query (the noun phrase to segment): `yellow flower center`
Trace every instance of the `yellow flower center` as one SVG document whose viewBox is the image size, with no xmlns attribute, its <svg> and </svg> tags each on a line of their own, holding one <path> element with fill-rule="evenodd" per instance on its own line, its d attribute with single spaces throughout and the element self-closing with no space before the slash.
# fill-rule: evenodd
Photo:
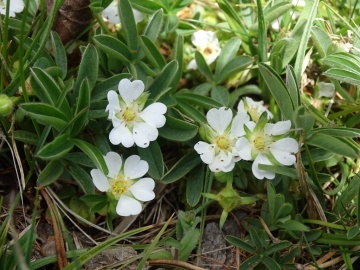
<svg viewBox="0 0 360 270">
<path fill-rule="evenodd" d="M 115 195 L 119 195 L 124 193 L 127 192 L 128 188 L 129 188 L 131 183 L 123 178 L 124 177 L 118 176 L 117 177 L 114 182 L 113 181 L 111 188 L 112 186 L 112 193 Z"/>
<path fill-rule="evenodd" d="M 137 111 L 133 110 L 135 109 L 129 108 L 128 107 L 123 111 L 122 115 L 123 119 L 127 122 L 132 122 L 135 118 L 137 115 Z"/>
<path fill-rule="evenodd" d="M 210 47 L 206 47 L 203 52 L 205 55 L 209 55 L 212 54 L 212 49 Z"/>
<path fill-rule="evenodd" d="M 227 137 L 223 135 L 221 135 L 216 138 L 215 142 L 218 147 L 223 150 L 229 150 L 231 146 L 231 140 Z"/>
<path fill-rule="evenodd" d="M 253 144 L 256 149 L 260 152 L 261 152 L 269 148 L 269 147 L 272 142 L 271 138 L 262 134 L 257 134 L 253 140 Z"/>
</svg>

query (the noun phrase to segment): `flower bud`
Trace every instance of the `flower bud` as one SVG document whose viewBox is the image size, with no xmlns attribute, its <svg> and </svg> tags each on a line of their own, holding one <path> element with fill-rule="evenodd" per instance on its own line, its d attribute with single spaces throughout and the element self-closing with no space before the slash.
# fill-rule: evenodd
<svg viewBox="0 0 360 270">
<path fill-rule="evenodd" d="M 6 116 L 10 115 L 13 109 L 13 105 L 14 105 L 13 101 L 6 95 L 5 94 L 1 94 L 0 97 L 0 116 Z"/>
</svg>

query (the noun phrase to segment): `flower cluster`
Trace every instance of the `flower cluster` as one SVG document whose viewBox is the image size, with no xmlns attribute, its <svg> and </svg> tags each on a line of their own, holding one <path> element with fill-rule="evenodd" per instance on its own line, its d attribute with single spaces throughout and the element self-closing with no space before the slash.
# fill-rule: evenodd
<svg viewBox="0 0 360 270">
<path fill-rule="evenodd" d="M 252 172 L 257 179 L 273 179 L 276 175 L 271 172 L 259 169 L 258 164 L 272 165 L 278 165 L 279 164 L 287 166 L 293 165 L 296 161 L 295 155 L 298 151 L 298 144 L 295 139 L 286 137 L 286 134 L 290 131 L 291 125 L 291 121 L 280 121 L 274 124 L 267 122 L 274 117 L 264 106 L 262 102 L 256 102 L 247 97 L 239 102 L 237 115 L 233 116 L 231 109 L 224 107 L 217 109 L 211 109 L 207 114 L 207 123 L 201 127 L 200 134 L 207 142 L 201 141 L 194 146 L 195 151 L 199 154 L 203 162 L 209 165 L 210 170 L 214 172 L 228 172 L 234 169 L 235 162 L 242 160 L 254 161 L 252 165 Z"/>
<path fill-rule="evenodd" d="M 108 118 L 112 121 L 113 128 L 110 132 L 109 137 L 110 142 L 115 145 L 121 144 L 125 147 L 132 147 L 135 143 L 138 147 L 145 148 L 149 146 L 150 142 L 156 140 L 158 136 L 158 131 L 157 129 L 165 125 L 166 119 L 164 115 L 168 108 L 163 103 L 157 102 L 153 103 L 146 107 L 145 105 L 148 99 L 148 93 L 144 92 L 145 87 L 143 82 L 139 80 L 130 81 L 129 79 L 122 79 L 118 85 L 118 93 L 112 89 L 107 93 L 108 104 L 105 110 L 108 114 Z M 109 172 L 105 175 L 100 169 L 93 169 L 91 172 L 92 179 L 97 189 L 102 192 L 106 192 L 109 197 L 114 200 L 118 200 L 116 211 L 121 216 L 137 215 L 141 212 L 142 208 L 140 201 L 149 201 L 154 199 L 155 195 L 153 191 L 155 184 L 154 180 L 150 178 L 142 178 L 147 172 L 149 168 L 148 163 L 136 155 L 132 155 L 125 160 L 124 165 L 120 155 L 115 152 L 109 152 L 104 158 L 106 164 Z"/>
</svg>

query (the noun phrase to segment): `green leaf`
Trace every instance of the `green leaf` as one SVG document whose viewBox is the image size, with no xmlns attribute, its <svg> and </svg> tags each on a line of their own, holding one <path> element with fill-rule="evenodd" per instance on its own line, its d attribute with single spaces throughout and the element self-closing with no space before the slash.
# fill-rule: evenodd
<svg viewBox="0 0 360 270">
<path fill-rule="evenodd" d="M 197 109 L 192 105 L 187 102 L 180 99 L 177 99 L 177 106 L 176 106 L 179 110 L 180 111 L 191 119 L 199 123 L 204 123 L 207 121 L 205 115 Z"/>
<path fill-rule="evenodd" d="M 74 163 L 70 162 L 66 167 L 67 170 L 78 184 L 85 194 L 93 194 L 95 190 L 95 187 L 91 177 L 89 175 L 83 168 L 78 165 Z"/>
<path fill-rule="evenodd" d="M 178 35 L 175 42 L 173 53 L 173 59 L 177 61 L 178 65 L 178 68 L 171 83 L 170 82 L 171 91 L 172 93 L 176 92 L 183 74 L 184 56 L 183 50 L 184 51 L 183 47 L 184 43 L 184 39 L 182 35 Z"/>
<path fill-rule="evenodd" d="M 68 135 L 64 134 L 57 137 L 51 142 L 43 146 L 36 154 L 36 156 L 42 159 L 47 160 L 53 160 L 58 159 L 70 151 L 73 147 L 73 143 L 68 140 Z"/>
<path fill-rule="evenodd" d="M 162 182 L 167 183 L 171 183 L 176 181 L 183 177 L 199 164 L 201 163 L 201 159 L 197 153 L 192 152 L 184 156 L 167 172 L 161 180 Z"/>
<path fill-rule="evenodd" d="M 32 75 L 30 80 L 32 88 L 36 95 L 42 102 L 55 106 L 56 103 L 61 94 L 61 90 L 57 83 L 54 80 L 45 70 L 39 68 L 35 68 L 31 69 L 31 75 Z"/>
<path fill-rule="evenodd" d="M 229 93 L 227 89 L 223 86 L 219 85 L 216 85 L 211 88 L 211 93 L 210 91 L 211 97 L 214 101 L 215 100 L 219 102 L 224 106 L 228 106 L 229 102 Z"/>
<path fill-rule="evenodd" d="M 208 82 L 212 82 L 213 80 L 213 76 L 211 71 L 210 68 L 206 62 L 204 57 L 199 51 L 195 51 L 195 59 L 197 66 L 198 69 L 201 73 L 206 79 Z"/>
<path fill-rule="evenodd" d="M 89 83 L 87 78 L 85 78 L 82 82 L 80 89 L 79 96 L 77 97 L 74 118 L 77 118 L 73 124 L 72 128 L 71 129 L 71 136 L 74 137 L 81 132 L 82 128 L 87 124 L 88 120 L 88 116 L 90 105 L 90 88 Z"/>
<path fill-rule="evenodd" d="M 94 86 L 96 82 L 98 74 L 99 60 L 98 54 L 96 49 L 94 45 L 90 44 L 88 44 L 84 51 L 82 55 L 81 63 L 80 63 L 77 77 L 74 88 L 75 89 L 73 95 L 74 98 L 78 97 L 80 87 L 84 79 L 87 78 L 90 90 L 93 89 Z"/>
<path fill-rule="evenodd" d="M 117 88 L 120 81 L 125 78 L 130 79 L 132 79 L 132 75 L 128 73 L 121 73 L 108 78 L 102 81 L 95 86 L 91 92 L 91 103 L 94 103 L 101 100 L 106 98 L 109 91 L 109 90 L 113 90 L 117 91 Z"/>
<path fill-rule="evenodd" d="M 307 143 L 310 145 L 316 146 L 323 149 L 330 151 L 334 153 L 352 158 L 357 158 L 359 154 L 359 150 L 354 148 L 346 139 L 331 136 L 326 134 L 316 133 L 308 139 L 307 138 Z"/>
<path fill-rule="evenodd" d="M 14 140 L 16 141 L 20 141 L 29 144 L 36 145 L 38 142 L 39 141 L 39 137 L 34 133 L 23 130 L 16 130 L 13 132 Z"/>
<path fill-rule="evenodd" d="M 348 239 L 352 239 L 358 236 L 360 232 L 360 229 L 358 225 L 356 225 L 352 227 L 348 230 L 347 235 L 347 237 Z"/>
<path fill-rule="evenodd" d="M 226 64 L 219 74 L 215 78 L 216 83 L 219 84 L 223 82 L 224 80 L 228 79 L 233 75 L 248 68 L 253 62 L 254 61 L 252 57 L 248 56 L 239 56 L 227 63 Z"/>
<path fill-rule="evenodd" d="M 144 31 L 143 35 L 147 36 L 151 41 L 155 41 L 159 34 L 162 27 L 163 21 L 163 11 L 162 9 L 158 9 L 152 16 L 149 20 L 149 21 Z"/>
<path fill-rule="evenodd" d="M 123 43 L 117 39 L 111 36 L 107 35 L 98 35 L 93 38 L 94 42 L 97 46 L 99 48 L 108 54 L 110 58 L 114 58 L 120 60 L 121 62 L 125 62 L 125 64 L 129 64 L 132 60 L 132 55 L 128 47 Z"/>
<path fill-rule="evenodd" d="M 338 68 L 331 68 L 322 74 L 330 78 L 336 79 L 343 82 L 350 83 L 348 84 L 360 85 L 360 74 L 356 72 L 351 71 Z"/>
<path fill-rule="evenodd" d="M 199 106 L 206 109 L 217 108 L 224 106 L 221 103 L 211 98 L 201 95 L 190 92 L 179 92 L 174 95 L 177 98 L 175 99 L 180 99 L 186 102 L 189 102 Z"/>
<path fill-rule="evenodd" d="M 20 105 L 20 109 L 25 112 L 25 114 L 29 116 L 34 119 L 40 123 L 45 125 L 49 125 L 53 127 L 58 131 L 62 129 L 67 123 L 68 119 L 67 119 L 66 115 L 59 110 L 50 105 L 42 103 L 37 103 L 33 102 L 35 103 L 28 103 Z"/>
<path fill-rule="evenodd" d="M 181 261 L 187 261 L 191 253 L 194 249 L 195 248 L 200 237 L 200 230 L 196 228 L 187 232 L 180 242 L 181 246 L 181 248 L 179 251 L 178 259 Z"/>
<path fill-rule="evenodd" d="M 176 118 L 167 115 L 166 118 L 166 122 L 165 126 L 159 129 L 159 134 L 163 137 L 170 140 L 179 141 L 186 141 L 196 136 L 196 135 L 198 131 L 198 127 L 195 125 Z"/>
<path fill-rule="evenodd" d="M 108 174 L 108 169 L 103 156 L 99 149 L 93 145 L 89 143 L 79 139 L 72 139 L 71 142 L 77 146 L 79 148 L 91 159 L 95 166 L 99 169 L 106 175 Z"/>
<path fill-rule="evenodd" d="M 252 269 L 262 262 L 263 257 L 258 254 L 254 254 L 256 255 L 251 256 L 243 262 L 242 263 L 239 268 L 239 270 L 245 270 Z"/>
<path fill-rule="evenodd" d="M 271 244 L 266 250 L 266 254 L 269 255 L 271 255 L 282 250 L 288 250 L 292 243 L 288 241 L 282 241 L 280 242 Z"/>
<path fill-rule="evenodd" d="M 231 244 L 246 252 L 251 253 L 255 252 L 255 248 L 249 244 L 247 243 L 243 240 L 237 237 L 233 236 L 226 236 L 225 239 Z"/>
<path fill-rule="evenodd" d="M 356 128 L 339 128 L 335 127 L 333 128 L 317 128 L 313 129 L 310 136 L 314 134 L 325 134 L 330 136 L 339 137 L 357 138 L 360 137 L 360 130 Z"/>
<path fill-rule="evenodd" d="M 314 20 L 316 17 L 317 12 L 318 8 L 319 0 L 313 0 L 315 1 L 310 1 L 306 3 L 306 5 L 305 9 L 310 8 L 310 12 L 308 17 L 307 15 L 305 27 L 302 34 L 298 50 L 294 67 L 294 71 L 295 75 L 297 81 L 300 81 L 302 73 L 303 65 L 305 58 L 305 54 L 307 47 L 308 42 L 311 34 L 311 30 Z"/>
<path fill-rule="evenodd" d="M 163 69 L 166 64 L 166 63 L 163 57 L 159 51 L 156 46 L 149 38 L 145 36 L 141 36 L 141 46 L 147 58 L 150 62 L 153 65 L 160 70 Z"/>
<path fill-rule="evenodd" d="M 204 182 L 205 176 L 205 165 L 206 164 L 202 163 L 200 164 L 190 171 L 186 186 L 186 196 L 187 202 L 190 206 L 194 207 L 200 200 L 203 189 Z"/>
<path fill-rule="evenodd" d="M 282 72 L 283 68 L 289 64 L 289 63 L 293 58 L 297 51 L 298 47 L 298 43 L 299 43 L 297 39 L 291 38 L 286 37 L 277 41 L 272 49 L 272 51 L 270 57 L 271 66 L 278 72 Z"/>
<path fill-rule="evenodd" d="M 291 98 L 293 102 L 295 109 L 297 109 L 297 107 L 301 105 L 300 94 L 300 89 L 296 80 L 295 74 L 293 69 L 292 66 L 288 65 L 286 68 L 286 85 L 289 92 Z"/>
<path fill-rule="evenodd" d="M 164 164 L 161 149 L 157 141 L 154 141 L 150 143 L 149 147 L 145 148 L 139 148 L 141 147 L 136 148 L 138 149 L 139 156 L 149 164 L 149 169 L 148 173 L 152 178 L 156 180 L 160 180 L 163 177 L 164 173 Z"/>
<path fill-rule="evenodd" d="M 286 87 L 280 76 L 270 67 L 260 62 L 259 67 L 260 72 L 263 77 L 265 82 L 274 98 L 281 112 L 287 120 L 291 120 L 294 110 L 294 104 Z"/>
<path fill-rule="evenodd" d="M 258 52 L 259 62 L 266 62 L 267 60 L 267 51 L 268 53 L 267 46 L 267 34 L 265 20 L 262 7 L 261 0 L 256 0 L 258 17 L 257 21 L 258 23 L 258 28 L 257 26 L 258 32 Z"/>
<path fill-rule="evenodd" d="M 62 163 L 58 161 L 54 160 L 50 162 L 49 162 L 46 166 L 41 172 L 38 177 L 37 181 L 37 185 L 40 186 L 47 186 L 51 184 L 55 181 L 62 175 L 64 168 Z"/>
<path fill-rule="evenodd" d="M 235 58 L 241 44 L 241 40 L 237 37 L 232 37 L 225 45 L 222 49 L 216 63 L 215 75 L 216 81 L 220 81 L 217 79 L 220 73 L 224 71 L 224 68 L 229 62 Z"/>
<path fill-rule="evenodd" d="M 62 72 L 62 76 L 61 77 L 63 80 L 66 76 L 67 72 L 67 55 L 63 44 L 57 32 L 51 31 L 51 35 L 52 48 L 52 52 L 54 56 L 55 60 L 57 66 L 61 68 Z"/>
<path fill-rule="evenodd" d="M 178 69 L 178 64 L 176 60 L 173 60 L 166 65 L 159 76 L 156 78 L 150 86 L 148 90 L 150 94 L 149 98 L 154 100 L 152 101 L 157 101 L 160 97 L 170 90 L 169 85 L 171 84 L 174 77 Z"/>
<path fill-rule="evenodd" d="M 311 38 L 316 50 L 322 58 L 326 56 L 328 51 L 329 47 L 333 44 L 331 39 L 329 35 L 324 30 L 319 27 L 315 26 L 314 25 L 311 29 L 311 34 L 312 32 Z"/>
<path fill-rule="evenodd" d="M 139 46 L 138 43 L 138 36 L 136 24 L 132 10 L 129 0 L 118 0 L 118 13 L 120 17 L 122 28 L 124 30 L 127 43 L 128 47 L 130 51 L 135 52 L 137 51 Z"/>
<path fill-rule="evenodd" d="M 359 69 L 360 63 L 360 58 L 354 55 L 352 55 L 348 53 L 335 53 L 337 54 L 332 54 L 323 59 L 324 64 L 325 64 L 333 68 L 337 68 L 342 70 L 346 70 L 354 73 L 360 75 L 360 67 Z"/>
<path fill-rule="evenodd" d="M 277 270 L 281 270 L 282 268 L 275 260 L 268 256 L 264 256 L 262 262 L 262 264 L 266 266 L 268 268 L 266 269 Z"/>
<path fill-rule="evenodd" d="M 305 225 L 295 220 L 288 220 L 287 222 L 279 224 L 277 224 L 278 227 L 284 229 L 288 231 L 307 231 L 311 230 Z"/>
<path fill-rule="evenodd" d="M 359 175 L 356 175 L 350 179 L 347 188 L 340 194 L 339 194 L 334 206 L 333 211 L 333 213 L 340 215 L 347 213 L 347 208 L 348 206 L 356 196 L 358 192 L 358 189 L 360 185 L 360 179 Z"/>
</svg>

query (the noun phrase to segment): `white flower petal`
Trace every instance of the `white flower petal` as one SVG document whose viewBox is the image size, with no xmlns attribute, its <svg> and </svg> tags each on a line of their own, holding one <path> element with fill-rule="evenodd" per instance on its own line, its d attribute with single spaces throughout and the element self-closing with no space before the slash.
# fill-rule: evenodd
<svg viewBox="0 0 360 270">
<path fill-rule="evenodd" d="M 126 159 L 124 166 L 124 172 L 125 176 L 130 178 L 131 179 L 136 179 L 141 177 L 146 174 L 149 168 L 149 167 L 148 163 L 144 160 L 141 160 L 139 156 L 137 155 L 132 155 Z"/>
<path fill-rule="evenodd" d="M 245 131 L 243 127 L 244 124 L 250 121 L 250 118 L 248 114 L 244 113 L 238 113 L 234 118 L 232 122 L 231 130 L 231 134 L 233 138 L 237 138 L 245 135 Z"/>
<path fill-rule="evenodd" d="M 144 18 L 144 14 L 141 12 L 135 9 L 132 9 L 134 16 L 135 22 L 137 23 L 141 22 Z"/>
<path fill-rule="evenodd" d="M 247 111 L 245 108 L 244 102 L 245 101 L 241 100 L 240 101 L 237 108 L 239 114 L 240 113 L 245 113 L 246 115 Z"/>
<path fill-rule="evenodd" d="M 14 13 L 19 13 L 23 11 L 24 7 L 24 3 L 23 0 L 11 0 L 10 2 L 10 6 L 8 7 L 9 11 L 9 17 L 14 17 L 17 15 Z M 0 14 L 6 14 L 6 0 L 4 0 L 0 2 Z"/>
<path fill-rule="evenodd" d="M 109 135 L 109 139 L 112 144 L 115 145 L 123 144 L 126 148 L 133 146 L 134 142 L 133 136 L 129 129 L 123 124 L 117 127 L 114 127 L 111 131 Z"/>
<path fill-rule="evenodd" d="M 257 124 L 253 121 L 248 121 L 250 122 L 245 123 L 246 127 L 252 132 L 254 129 L 256 125 Z"/>
<path fill-rule="evenodd" d="M 246 138 L 242 137 L 243 138 L 239 138 L 236 143 L 236 149 L 237 149 L 239 154 L 242 159 L 247 160 L 251 160 L 252 158 L 251 154 L 252 148 L 251 144 L 249 142 Z"/>
<path fill-rule="evenodd" d="M 209 164 L 213 162 L 215 157 L 215 153 L 214 146 L 202 141 L 201 141 L 194 145 L 194 147 L 195 151 L 199 154 L 201 159 L 205 164 Z"/>
<path fill-rule="evenodd" d="M 269 135 L 280 135 L 284 134 L 290 130 L 291 126 L 291 121 L 289 120 L 285 121 L 280 121 L 274 124 L 269 123 L 265 124 L 264 130 L 264 134 Z"/>
<path fill-rule="evenodd" d="M 295 139 L 291 138 L 283 138 L 270 145 L 270 151 L 273 155 L 276 160 L 280 163 L 287 166 L 293 165 L 296 161 L 296 157 L 293 155 L 298 152 L 298 143 Z"/>
<path fill-rule="evenodd" d="M 196 46 L 202 48 L 207 47 L 209 43 L 210 43 L 215 40 L 217 40 L 216 36 L 214 32 L 210 31 L 199 30 L 199 31 L 194 32 L 191 38 L 192 43 Z"/>
<path fill-rule="evenodd" d="M 261 170 L 258 167 L 259 164 L 271 165 L 271 162 L 264 156 L 260 154 L 258 154 L 258 155 L 255 159 L 252 165 L 252 171 L 255 177 L 260 180 L 265 178 L 269 179 L 273 179 L 275 177 L 275 173 L 267 171 Z"/>
<path fill-rule="evenodd" d="M 129 197 L 125 195 L 121 195 L 116 207 L 116 212 L 121 216 L 125 216 L 136 215 L 140 214 L 141 210 L 142 210 L 142 206 L 140 202 L 133 198 Z"/>
<path fill-rule="evenodd" d="M 187 68 L 188 69 L 196 70 L 197 69 L 197 65 L 195 59 L 193 59 L 188 63 Z"/>
<path fill-rule="evenodd" d="M 102 16 L 112 23 L 115 24 L 121 23 L 120 22 L 120 18 L 118 12 L 118 8 L 117 1 L 112 1 L 109 6 L 102 11 Z"/>
<path fill-rule="evenodd" d="M 95 186 L 99 191 L 104 192 L 105 192 L 111 188 L 110 184 L 106 176 L 98 169 L 92 169 L 90 172 L 91 175 Z"/>
<path fill-rule="evenodd" d="M 153 191 L 155 184 L 154 180 L 150 178 L 142 178 L 130 187 L 129 189 L 133 195 L 137 200 L 144 201 L 149 201 L 154 199 L 155 198 L 155 194 Z"/>
<path fill-rule="evenodd" d="M 218 155 L 215 156 L 214 161 L 210 164 L 209 165 L 210 170 L 214 172 L 218 172 L 222 171 L 223 172 L 229 172 L 225 170 L 228 169 L 229 169 L 229 164 L 230 166 L 232 162 L 233 164 L 232 158 L 232 154 L 228 152 L 229 153 L 225 153 L 225 151 L 220 151 Z M 233 167 L 229 170 L 231 171 Z"/>
<path fill-rule="evenodd" d="M 223 165 L 222 171 L 225 172 L 229 172 L 233 170 L 235 166 L 235 162 L 233 161 L 231 161 L 228 165 L 224 166 Z"/>
<path fill-rule="evenodd" d="M 110 151 L 111 152 L 108 152 L 104 158 L 109 171 L 108 176 L 108 177 L 113 178 L 114 178 L 117 176 L 121 169 L 122 165 L 122 159 L 120 155 L 118 153 Z"/>
<path fill-rule="evenodd" d="M 133 133 L 133 137 L 136 144 L 138 146 L 142 148 L 145 148 L 149 146 L 150 141 L 153 141 L 157 139 L 158 135 L 158 131 L 155 127 L 150 124 L 144 123 L 135 123 Z"/>
<path fill-rule="evenodd" d="M 166 113 L 167 109 L 166 105 L 162 103 L 158 102 L 152 104 L 147 107 L 139 114 L 142 119 L 147 123 L 151 124 L 157 128 L 163 127 L 165 125 L 166 119 L 164 115 Z"/>
<path fill-rule="evenodd" d="M 222 134 L 224 130 L 228 127 L 232 120 L 232 114 L 233 116 L 231 109 L 230 109 L 226 107 L 222 107 L 218 109 L 214 108 L 209 110 L 206 117 L 209 124 L 212 128 L 220 134 Z"/>
<path fill-rule="evenodd" d="M 131 82 L 129 79 L 122 79 L 119 83 L 118 88 L 121 96 L 127 105 L 128 105 L 135 101 L 144 91 L 145 86 L 143 82 L 139 80 L 135 80 Z"/>
<path fill-rule="evenodd" d="M 119 102 L 118 95 L 114 90 L 110 90 L 107 95 L 107 98 L 109 103 L 106 108 L 105 111 L 109 111 L 109 119 L 111 119 L 116 115 L 114 114 L 120 111 L 121 111 L 120 105 Z"/>
</svg>

